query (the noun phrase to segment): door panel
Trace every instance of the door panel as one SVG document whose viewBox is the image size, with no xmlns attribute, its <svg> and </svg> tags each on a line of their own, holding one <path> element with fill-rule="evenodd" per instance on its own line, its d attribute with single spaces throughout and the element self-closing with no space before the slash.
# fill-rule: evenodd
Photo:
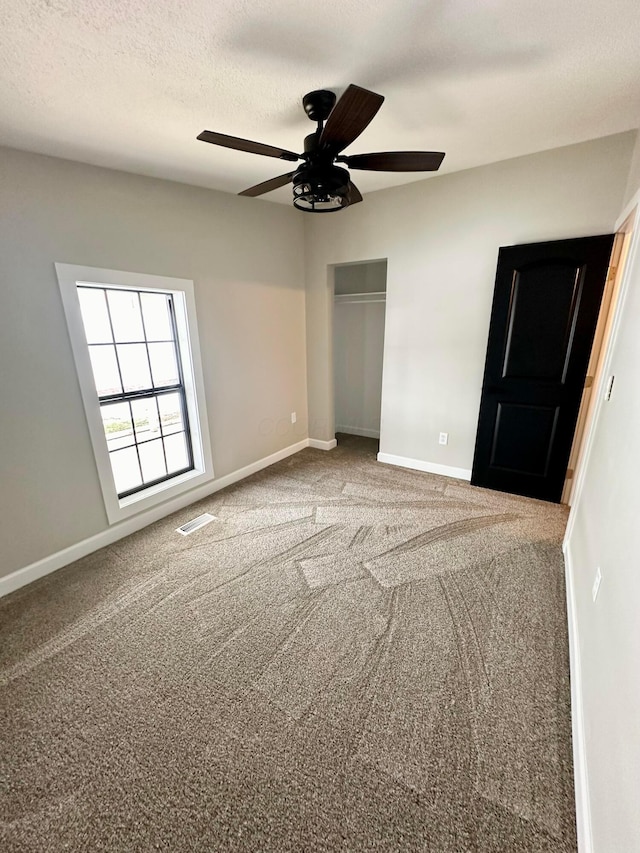
<svg viewBox="0 0 640 853">
<path fill-rule="evenodd" d="M 568 351 L 584 278 L 579 268 L 572 264 L 556 263 L 542 264 L 537 262 L 522 267 L 514 273 L 511 287 L 506 351 L 502 376 L 508 378 L 537 379 L 551 381 L 562 381 L 565 375 Z"/>
<path fill-rule="evenodd" d="M 491 461 L 491 467 L 506 471 L 543 477 L 547 475 L 549 464 L 549 450 L 553 443 L 558 418 L 559 408 L 506 403 L 498 403 L 495 422 Z"/>
<path fill-rule="evenodd" d="M 613 235 L 500 248 L 490 327 L 472 478 L 472 484 L 555 501 L 560 499 L 613 242 Z"/>
</svg>

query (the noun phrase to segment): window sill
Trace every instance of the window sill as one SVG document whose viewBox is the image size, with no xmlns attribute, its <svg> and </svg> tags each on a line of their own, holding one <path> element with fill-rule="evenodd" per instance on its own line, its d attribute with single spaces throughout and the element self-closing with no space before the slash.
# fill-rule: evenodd
<svg viewBox="0 0 640 853">
<path fill-rule="evenodd" d="M 169 480 L 122 499 L 115 497 L 113 501 L 105 501 L 107 514 L 110 525 L 114 524 L 158 505 L 214 479 L 213 473 L 208 473 L 201 470 L 191 470 Z"/>
</svg>

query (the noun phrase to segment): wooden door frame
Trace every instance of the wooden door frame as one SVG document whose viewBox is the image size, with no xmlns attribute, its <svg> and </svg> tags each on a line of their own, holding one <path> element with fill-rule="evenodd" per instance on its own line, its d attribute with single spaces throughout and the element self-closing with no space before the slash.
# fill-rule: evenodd
<svg viewBox="0 0 640 853">
<path fill-rule="evenodd" d="M 603 373 L 608 352 L 617 308 L 620 299 L 625 270 L 634 231 L 637 208 L 634 208 L 616 232 L 609 268 L 587 371 L 587 375 L 579 412 L 561 499 L 561 503 L 571 506 L 577 494 L 577 484 L 584 465 L 589 438 L 593 427 L 599 394 L 602 388 Z"/>
</svg>

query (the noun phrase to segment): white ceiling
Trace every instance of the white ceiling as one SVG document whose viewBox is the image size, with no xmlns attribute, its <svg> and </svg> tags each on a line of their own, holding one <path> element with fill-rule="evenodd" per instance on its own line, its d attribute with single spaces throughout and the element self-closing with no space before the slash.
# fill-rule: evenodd
<svg viewBox="0 0 640 853">
<path fill-rule="evenodd" d="M 640 124 L 640 2 L 634 0 L 351 0 L 95 0 L 0 0 L 0 144 L 233 192 L 289 170 L 289 163 L 196 142 L 195 136 L 205 128 L 301 151 L 303 137 L 314 129 L 299 101 L 308 90 L 327 87 L 340 93 L 350 81 L 379 92 L 387 98 L 379 114 L 347 152 L 424 149 L 447 151 L 441 174 L 634 128 Z M 353 176 L 363 192 L 422 179 L 424 175 L 356 172 Z M 266 196 L 271 200 L 288 202 L 289 188 Z"/>
</svg>

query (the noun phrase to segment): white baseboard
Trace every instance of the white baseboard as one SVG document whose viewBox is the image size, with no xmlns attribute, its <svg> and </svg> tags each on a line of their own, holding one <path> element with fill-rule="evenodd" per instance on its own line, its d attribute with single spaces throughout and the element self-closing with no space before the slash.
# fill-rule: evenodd
<svg viewBox="0 0 640 853">
<path fill-rule="evenodd" d="M 202 485 L 165 503 L 120 522 L 93 536 L 20 569 L 0 579 L 0 598 L 87 555 L 131 534 L 171 514 L 259 471 L 311 445 L 310 439 L 306 438 L 298 442 L 231 473 Z"/>
<path fill-rule="evenodd" d="M 571 696 L 572 733 L 577 835 L 579 853 L 593 853 L 588 775 L 582 695 L 580 653 L 573 581 L 573 568 L 569 542 L 565 541 L 563 547 L 565 562 L 565 575 L 569 644 Z"/>
<path fill-rule="evenodd" d="M 471 470 L 429 462 L 391 454 L 383 453 L 378 453 L 377 460 L 384 463 L 411 469 L 445 476 L 468 481 L 471 479 Z"/>
<path fill-rule="evenodd" d="M 335 433 L 342 433 L 365 437 L 380 439 L 380 431 L 352 426 L 335 426 Z"/>
<path fill-rule="evenodd" d="M 308 441 L 308 446 L 312 448 L 324 450 L 331 450 L 337 446 L 337 441 L 335 438 L 327 441 L 316 439 L 309 438 Z"/>
</svg>

